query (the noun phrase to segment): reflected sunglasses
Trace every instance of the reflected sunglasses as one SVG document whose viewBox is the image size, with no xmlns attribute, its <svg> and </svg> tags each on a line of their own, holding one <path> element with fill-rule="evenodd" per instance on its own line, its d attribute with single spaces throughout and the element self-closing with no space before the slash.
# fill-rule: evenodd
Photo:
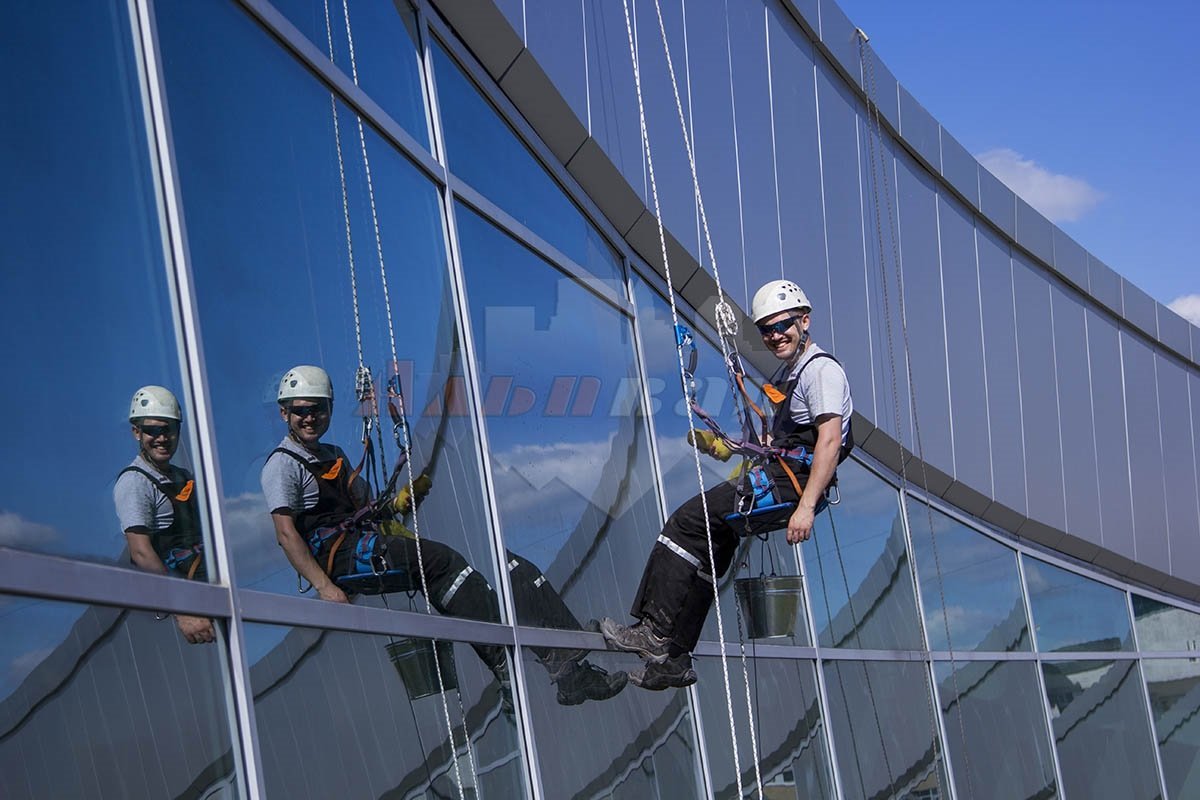
<svg viewBox="0 0 1200 800">
<path fill-rule="evenodd" d="M 289 413 L 301 419 L 311 416 L 323 416 L 329 413 L 329 405 L 327 401 L 321 401 L 312 405 L 302 406 L 298 406 L 294 404 L 289 406 Z"/>
<path fill-rule="evenodd" d="M 781 335 L 786 333 L 794 324 L 802 318 L 794 316 L 769 325 L 758 324 L 756 326 L 761 336 L 766 337 L 775 334 Z"/>
<path fill-rule="evenodd" d="M 141 434 L 151 438 L 158 438 L 164 436 L 172 437 L 178 433 L 178 425 L 174 424 L 165 424 L 161 425 L 138 425 Z"/>
</svg>

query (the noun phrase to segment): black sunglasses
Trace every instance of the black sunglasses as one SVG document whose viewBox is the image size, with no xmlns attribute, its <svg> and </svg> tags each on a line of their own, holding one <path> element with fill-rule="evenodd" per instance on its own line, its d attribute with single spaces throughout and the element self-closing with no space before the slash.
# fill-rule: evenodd
<svg viewBox="0 0 1200 800">
<path fill-rule="evenodd" d="M 161 425 L 138 425 L 140 433 L 151 438 L 158 438 L 164 436 L 172 437 L 178 433 L 178 424 L 165 424 Z"/>
<path fill-rule="evenodd" d="M 312 405 L 300 406 L 293 404 L 289 406 L 289 413 L 301 419 L 311 416 L 323 416 L 329 413 L 329 405 L 327 401 L 322 401 Z"/>
<path fill-rule="evenodd" d="M 769 325 L 758 324 L 756 326 L 761 336 L 766 337 L 775 334 L 781 335 L 785 333 L 802 318 L 793 316 Z"/>
</svg>

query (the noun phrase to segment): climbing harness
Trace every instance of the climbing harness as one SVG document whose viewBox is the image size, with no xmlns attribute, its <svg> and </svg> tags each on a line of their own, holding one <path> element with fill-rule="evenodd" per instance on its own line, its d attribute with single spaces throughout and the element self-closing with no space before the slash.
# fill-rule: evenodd
<svg viewBox="0 0 1200 800">
<path fill-rule="evenodd" d="M 882 126 L 872 52 L 868 45 L 869 37 L 860 29 L 856 29 L 861 70 L 867 102 L 869 159 L 871 163 L 872 189 L 883 308 L 895 426 L 900 465 L 901 505 L 906 530 L 911 530 L 907 494 L 909 482 L 901 434 L 901 422 L 896 362 L 879 196 L 881 175 L 896 284 L 898 311 L 909 391 L 909 403 L 916 454 L 921 470 L 921 487 L 928 494 L 929 482 L 920 429 L 917 399 L 908 329 L 902 266 L 888 171 L 885 138 Z M 932 507 L 926 502 L 930 536 L 955 695 L 961 705 L 958 716 L 968 795 L 973 798 L 973 788 L 956 660 L 951 634 Z M 933 744 L 935 757 L 940 756 L 946 775 L 950 774 L 951 766 L 942 750 L 940 735 L 940 715 L 934 703 L 935 689 L 932 665 L 926 667 L 927 699 L 933 725 Z M 924 615 L 917 613 L 922 635 L 927 647 L 929 642 Z M 919 588 L 919 576 L 914 558 L 909 561 L 914 585 Z M 940 789 L 941 773 L 935 760 L 932 768 Z"/>
</svg>

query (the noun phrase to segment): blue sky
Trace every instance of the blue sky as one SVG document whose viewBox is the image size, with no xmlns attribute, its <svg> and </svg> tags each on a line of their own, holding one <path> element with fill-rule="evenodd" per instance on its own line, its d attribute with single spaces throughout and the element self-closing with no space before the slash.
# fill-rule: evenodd
<svg viewBox="0 0 1200 800">
<path fill-rule="evenodd" d="M 1190 37 L 1200 17 L 1200 8 L 1190 3 L 1168 2 L 1144 5 L 1106 0 L 1043 2 L 969 3 L 929 0 L 917 4 L 883 0 L 838 0 L 850 19 L 869 34 L 873 46 L 898 79 L 960 142 L 1024 196 L 1097 257 L 1165 304 L 1194 294 L 1184 310 L 1200 325 L 1200 280 L 1196 188 L 1200 175 L 1196 152 L 1200 54 Z"/>
</svg>

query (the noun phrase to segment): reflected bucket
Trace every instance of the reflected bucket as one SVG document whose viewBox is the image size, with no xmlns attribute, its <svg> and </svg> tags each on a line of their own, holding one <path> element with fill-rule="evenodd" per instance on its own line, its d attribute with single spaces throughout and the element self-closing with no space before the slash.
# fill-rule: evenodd
<svg viewBox="0 0 1200 800">
<path fill-rule="evenodd" d="M 405 687 L 410 700 L 417 700 L 440 693 L 444 687 L 446 691 L 458 689 L 452 642 L 417 638 L 407 638 L 390 642 L 385 648 Z M 437 664 L 440 663 L 441 685 L 439 685 Z"/>
<path fill-rule="evenodd" d="M 797 614 L 800 608 L 802 581 L 801 576 L 761 576 L 756 578 L 742 578 L 735 581 L 735 595 L 747 625 L 747 636 L 751 639 L 758 639 L 794 636 Z"/>
</svg>

